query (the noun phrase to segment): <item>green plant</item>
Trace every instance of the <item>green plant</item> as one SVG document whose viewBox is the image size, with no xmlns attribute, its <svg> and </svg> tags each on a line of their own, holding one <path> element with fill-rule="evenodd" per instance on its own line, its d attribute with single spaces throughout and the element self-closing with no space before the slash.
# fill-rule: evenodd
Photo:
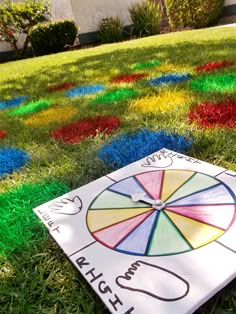
<svg viewBox="0 0 236 314">
<path fill-rule="evenodd" d="M 38 56 L 47 54 L 60 52 L 63 51 L 66 46 L 71 46 L 74 42 L 78 32 L 78 28 L 73 20 L 62 20 L 60 21 L 52 22 L 40 23 L 32 28 L 30 32 L 29 36 L 34 53 Z"/>
<path fill-rule="evenodd" d="M 103 144 L 110 142 L 116 135 L 136 131 L 142 128 L 173 131 L 183 135 L 193 134 L 194 146 L 190 157 L 201 159 L 222 167 L 236 171 L 236 129 L 232 128 L 202 130 L 187 122 L 188 110 L 205 101 L 215 101 L 224 97 L 220 92 L 203 92 L 192 90 L 190 83 L 150 87 L 142 80 L 133 84 L 111 85 L 107 82 L 118 75 L 133 73 L 133 68 L 136 64 L 160 61 L 161 65 L 143 69 L 136 69 L 134 73 L 145 73 L 151 78 L 158 77 L 166 73 L 192 73 L 194 78 L 207 78 L 207 73 L 196 73 L 193 68 L 211 61 L 230 60 L 236 62 L 235 45 L 235 28 L 209 28 L 198 31 L 177 32 L 109 45 L 68 52 L 20 61 L 0 64 L 0 102 L 5 101 L 14 96 L 28 95 L 30 97 L 23 107 L 29 103 L 50 97 L 52 106 L 40 112 L 48 117 L 47 122 L 37 113 L 28 116 L 16 117 L 7 115 L 15 108 L 0 110 L 0 129 L 7 131 L 7 138 L 0 140 L 0 148 L 9 147 L 20 148 L 32 157 L 26 167 L 0 180 L 0 205 L 0 241 L 16 250 L 7 253 L 6 257 L 0 256 L 0 314 L 108 314 L 100 299 L 68 260 L 51 237 L 46 237 L 47 230 L 39 222 L 37 217 L 33 220 L 32 208 L 39 205 L 36 202 L 44 195 L 44 203 L 47 196 L 56 197 L 66 192 L 54 185 L 54 196 L 48 186 L 57 181 L 68 186 L 70 191 L 109 173 L 111 169 L 102 163 L 97 156 L 97 152 Z M 101 115 L 120 117 L 122 124 L 115 135 L 98 135 L 75 145 L 59 143 L 52 139 L 51 132 L 56 128 L 86 118 Z M 105 94 L 103 93 L 72 98 L 66 96 L 62 90 L 54 93 L 48 93 L 45 88 L 72 81 L 77 86 L 86 86 L 95 83 L 103 84 L 110 93 L 126 89 L 133 89 L 138 93 L 137 98 L 124 98 L 116 102 L 93 104 L 93 100 Z M 197 311 L 198 314 L 235 314 L 236 279 L 216 295 Z M 16 243 L 23 239 L 28 243 L 20 248 L 8 241 L 3 229 L 7 212 L 9 213 L 8 229 L 17 228 Z M 140 103 L 143 97 L 148 104 L 150 97 L 164 100 L 155 104 L 155 113 L 145 112 L 133 109 L 133 104 Z M 167 112 L 157 111 L 159 104 L 164 104 L 165 95 L 167 107 L 171 106 L 174 91 L 174 102 L 181 100 L 176 95 L 188 95 L 187 101 Z M 213 72 L 210 76 L 235 72 L 235 66 Z M 22 186 L 35 185 L 33 196 L 24 186 L 20 194 L 15 190 Z M 38 120 L 39 124 L 29 124 L 27 119 Z M 236 90 L 231 90 L 230 95 L 236 98 Z M 45 185 L 37 191 L 36 186 L 41 186 L 45 181 Z M 70 107 L 75 108 L 69 118 Z M 112 294 L 106 293 L 107 297 L 111 298 Z M 38 222 L 37 229 L 33 221 Z M 100 274 L 99 268 L 94 274 Z M 62 109 L 65 113 L 62 119 Z M 3 164 L 0 160 L 0 169 Z"/>
<path fill-rule="evenodd" d="M 13 3 L 9 0 L 4 0 L 3 4 L 0 7 L 0 40 L 5 41 L 11 44 L 17 55 L 21 57 L 25 56 L 28 47 L 29 39 L 28 35 L 30 28 L 38 23 L 46 20 L 50 12 L 50 8 L 48 2 L 43 0 L 27 0 L 24 2 Z M 19 34 L 26 34 L 25 39 L 23 44 L 23 48 L 19 48 L 18 41 Z"/>
<path fill-rule="evenodd" d="M 143 37 L 148 36 L 155 35 L 160 33 L 160 9 L 158 4 L 157 4 L 151 0 L 146 0 L 143 2 L 138 2 L 133 4 L 128 8 L 131 20 L 133 24 L 133 26 L 131 32 L 138 37 Z"/>
<path fill-rule="evenodd" d="M 101 20 L 98 26 L 98 30 L 99 34 L 98 36 L 101 42 L 104 43 L 112 43 L 122 41 L 123 37 L 123 27 L 124 27 L 123 23 L 119 17 L 117 16 L 113 17 L 111 17 L 105 18 Z"/>
<path fill-rule="evenodd" d="M 214 23 L 222 13 L 223 6 L 224 0 L 166 0 L 167 13 L 171 27 L 175 29 L 181 27 L 189 27 L 200 28 L 208 26 Z"/>
</svg>

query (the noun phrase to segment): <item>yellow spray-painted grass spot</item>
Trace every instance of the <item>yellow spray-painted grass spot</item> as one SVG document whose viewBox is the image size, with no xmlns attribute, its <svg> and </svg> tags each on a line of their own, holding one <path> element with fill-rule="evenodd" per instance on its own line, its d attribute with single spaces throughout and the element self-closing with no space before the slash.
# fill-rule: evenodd
<svg viewBox="0 0 236 314">
<path fill-rule="evenodd" d="M 178 91 L 175 91 L 171 92 L 162 92 L 156 95 L 149 95 L 143 98 L 137 100 L 132 103 L 131 102 L 130 108 L 131 110 L 135 110 L 145 112 L 165 112 L 173 110 L 178 107 L 184 104 L 193 100 L 193 97 L 184 92 Z"/>
<path fill-rule="evenodd" d="M 157 70 L 160 72 L 177 72 L 183 68 L 179 65 L 169 64 L 162 64 Z"/>
<path fill-rule="evenodd" d="M 53 123 L 60 122 L 65 122 L 69 120 L 77 113 L 77 109 L 72 106 L 65 106 L 67 107 L 59 108 L 51 108 L 38 113 L 23 121 L 26 125 L 35 126 L 44 126 Z"/>
</svg>

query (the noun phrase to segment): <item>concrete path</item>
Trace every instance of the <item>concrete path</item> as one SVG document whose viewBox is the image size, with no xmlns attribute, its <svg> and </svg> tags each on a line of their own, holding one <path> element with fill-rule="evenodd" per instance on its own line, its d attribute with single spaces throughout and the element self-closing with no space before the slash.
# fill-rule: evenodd
<svg viewBox="0 0 236 314">
<path fill-rule="evenodd" d="M 214 26 L 218 28 L 221 27 L 236 27 L 236 23 L 231 23 L 233 24 L 229 24 Z"/>
</svg>

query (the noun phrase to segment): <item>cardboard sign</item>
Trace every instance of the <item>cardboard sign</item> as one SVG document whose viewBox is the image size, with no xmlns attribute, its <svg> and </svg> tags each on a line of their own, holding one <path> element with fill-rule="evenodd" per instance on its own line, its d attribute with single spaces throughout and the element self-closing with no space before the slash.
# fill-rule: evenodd
<svg viewBox="0 0 236 314">
<path fill-rule="evenodd" d="M 34 209 L 35 214 L 43 221 L 52 236 L 100 297 L 112 313 L 152 314 L 161 313 L 191 313 L 233 279 L 236 273 L 236 173 L 166 149 L 163 149 L 149 156 Z"/>
</svg>

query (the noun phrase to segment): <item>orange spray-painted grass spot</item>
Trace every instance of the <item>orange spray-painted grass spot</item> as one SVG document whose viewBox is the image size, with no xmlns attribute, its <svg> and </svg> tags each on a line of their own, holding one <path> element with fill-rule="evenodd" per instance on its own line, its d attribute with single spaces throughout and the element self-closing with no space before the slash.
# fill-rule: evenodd
<svg viewBox="0 0 236 314">
<path fill-rule="evenodd" d="M 46 89 L 46 91 L 50 92 L 54 92 L 58 91 L 65 90 L 69 89 L 74 86 L 74 83 L 69 82 L 65 82 L 65 83 L 54 85 L 48 86 Z"/>
<path fill-rule="evenodd" d="M 217 103 L 203 103 L 197 106 L 190 111 L 188 115 L 190 122 L 194 122 L 198 125 L 204 128 L 212 128 L 217 126 L 222 127 L 232 127 L 236 126 L 236 99 L 228 97 L 227 96 L 224 100 Z"/>
<path fill-rule="evenodd" d="M 0 139 L 2 139 L 6 137 L 7 136 L 7 132 L 3 130 L 0 129 Z"/>
<path fill-rule="evenodd" d="M 217 70 L 222 68 L 226 68 L 234 64 L 235 63 L 231 61 L 227 61 L 225 60 L 223 61 L 215 61 L 211 62 L 198 66 L 195 67 L 195 70 L 199 72 L 210 71 Z"/>
<path fill-rule="evenodd" d="M 25 120 L 24 121 L 25 124 L 31 126 L 42 126 L 47 125 L 52 123 L 56 123 L 58 122 L 63 123 L 69 120 L 77 113 L 77 109 L 72 106 L 65 106 L 67 107 L 59 108 L 50 108 L 41 112 L 37 113 L 30 117 Z"/>
<path fill-rule="evenodd" d="M 108 117 L 102 116 L 98 116 L 94 118 L 88 118 L 66 125 L 59 128 L 53 131 L 52 134 L 53 138 L 61 141 L 67 143 L 73 144 L 81 142 L 85 138 L 91 137 L 95 137 L 99 133 L 103 132 L 109 134 L 119 127 L 120 123 L 119 119 L 113 116 Z"/>
<path fill-rule="evenodd" d="M 145 77 L 146 77 L 146 74 L 142 73 L 137 74 L 123 75 L 122 75 L 114 78 L 110 80 L 110 83 L 130 83 L 134 81 L 136 81 Z"/>
<path fill-rule="evenodd" d="M 173 110 L 180 107 L 182 105 L 192 100 L 193 98 L 192 96 L 184 92 L 176 91 L 172 91 L 174 92 L 163 92 L 159 94 L 155 95 L 149 95 L 140 99 L 137 100 L 132 103 L 131 102 L 130 109 L 132 110 L 144 112 L 150 112 L 154 113 L 159 112 L 165 112 Z"/>
</svg>

